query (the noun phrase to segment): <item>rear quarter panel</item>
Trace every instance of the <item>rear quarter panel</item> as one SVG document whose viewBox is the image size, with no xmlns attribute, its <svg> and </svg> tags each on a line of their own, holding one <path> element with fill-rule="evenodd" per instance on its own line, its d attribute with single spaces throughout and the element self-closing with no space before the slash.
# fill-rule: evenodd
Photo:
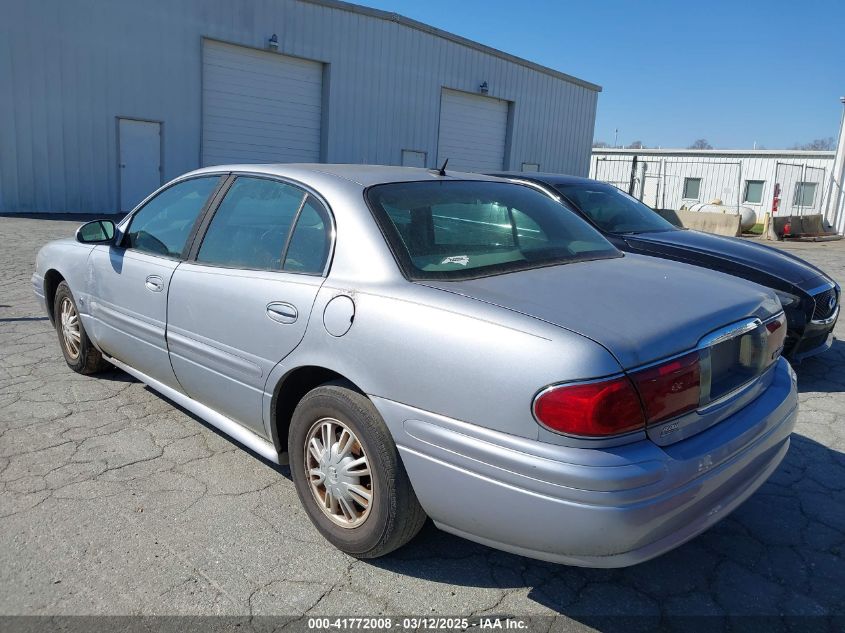
<svg viewBox="0 0 845 633">
<path fill-rule="evenodd" d="M 537 439 L 541 430 L 530 412 L 534 394 L 550 383 L 608 375 L 621 371 L 617 362 L 603 347 L 584 337 L 528 317 L 408 282 L 372 285 L 364 289 L 331 284 L 331 279 L 319 292 L 303 342 L 273 370 L 268 381 L 265 411 L 269 411 L 272 388 L 285 374 L 299 366 L 312 365 L 329 368 L 348 378 L 367 394 L 506 433 Z M 337 295 L 347 295 L 355 302 L 355 315 L 350 331 L 338 338 L 327 333 L 322 320 L 326 304 Z"/>
</svg>

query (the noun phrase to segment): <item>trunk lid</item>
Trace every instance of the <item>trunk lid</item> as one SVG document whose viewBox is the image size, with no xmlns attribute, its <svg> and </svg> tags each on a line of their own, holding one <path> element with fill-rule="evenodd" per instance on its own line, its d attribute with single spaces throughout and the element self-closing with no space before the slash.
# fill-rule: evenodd
<svg viewBox="0 0 845 633">
<path fill-rule="evenodd" d="M 627 253 L 625 257 L 555 266 L 463 281 L 428 281 L 419 283 L 521 313 L 578 333 L 595 341 L 607 348 L 627 370 L 695 348 L 703 336 L 725 325 L 750 317 L 765 319 L 780 311 L 780 305 L 773 292 L 750 282 L 690 265 Z"/>
</svg>

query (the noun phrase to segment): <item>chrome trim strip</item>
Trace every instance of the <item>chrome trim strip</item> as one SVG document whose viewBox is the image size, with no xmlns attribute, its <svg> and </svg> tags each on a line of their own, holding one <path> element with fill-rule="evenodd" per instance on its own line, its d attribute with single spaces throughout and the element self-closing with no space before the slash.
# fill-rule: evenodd
<svg viewBox="0 0 845 633">
<path fill-rule="evenodd" d="M 699 350 L 699 399 L 697 411 L 703 411 L 708 405 L 710 401 L 712 382 L 712 364 L 710 348 L 703 348 Z"/>
<path fill-rule="evenodd" d="M 703 337 L 699 341 L 697 348 L 700 349 L 708 348 L 751 331 L 762 325 L 762 321 L 757 317 L 743 320 L 718 329 Z"/>
<path fill-rule="evenodd" d="M 763 324 L 766 324 L 772 321 L 777 319 L 783 315 L 785 315 L 785 314 L 784 310 L 781 310 L 781 311 L 769 317 L 763 321 Z"/>
<path fill-rule="evenodd" d="M 563 203 L 563 200 L 560 194 L 556 193 L 553 189 L 536 182 L 513 176 L 499 176 L 513 183 L 530 187 L 543 193 L 557 202 Z"/>
<path fill-rule="evenodd" d="M 154 389 L 172 401 L 190 411 L 224 433 L 269 461 L 281 465 L 287 465 L 286 454 L 279 454 L 272 443 L 250 431 L 241 425 L 186 395 L 111 357 L 103 355 L 108 361 Z"/>
</svg>

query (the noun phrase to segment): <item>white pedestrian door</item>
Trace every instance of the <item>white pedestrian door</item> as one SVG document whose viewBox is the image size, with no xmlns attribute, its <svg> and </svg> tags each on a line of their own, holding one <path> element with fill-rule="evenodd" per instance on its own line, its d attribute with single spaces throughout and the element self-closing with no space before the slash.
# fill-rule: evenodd
<svg viewBox="0 0 845 633">
<path fill-rule="evenodd" d="M 120 118 L 118 128 L 119 140 L 120 204 L 120 211 L 128 211 L 135 207 L 141 200 L 158 188 L 161 184 L 161 146 L 160 123 Z"/>
<path fill-rule="evenodd" d="M 441 166 L 448 157 L 448 169 L 479 172 L 500 170 L 504 168 L 504 164 L 508 119 L 508 101 L 447 89 L 442 89 L 437 166 Z"/>
</svg>

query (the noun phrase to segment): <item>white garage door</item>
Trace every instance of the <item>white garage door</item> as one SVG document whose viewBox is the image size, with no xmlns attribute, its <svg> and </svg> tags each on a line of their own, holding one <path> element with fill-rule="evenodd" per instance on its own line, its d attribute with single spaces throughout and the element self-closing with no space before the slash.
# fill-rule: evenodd
<svg viewBox="0 0 845 633">
<path fill-rule="evenodd" d="M 322 85 L 322 64 L 263 51 L 205 40 L 203 48 L 203 118 L 202 165 L 233 163 L 298 162 L 319 162 Z"/>
<path fill-rule="evenodd" d="M 441 166 L 445 158 L 449 159 L 448 168 L 466 171 L 481 171 L 500 170 L 504 168 L 504 162 L 508 113 L 508 102 L 493 98 L 445 89 L 442 91 L 437 166 Z"/>
</svg>

